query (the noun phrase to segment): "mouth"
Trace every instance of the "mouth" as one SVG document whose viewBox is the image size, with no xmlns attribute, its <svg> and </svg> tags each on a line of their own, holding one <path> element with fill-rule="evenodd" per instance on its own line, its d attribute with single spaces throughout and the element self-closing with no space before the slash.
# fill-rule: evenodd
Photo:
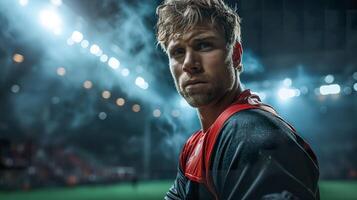
<svg viewBox="0 0 357 200">
<path fill-rule="evenodd" d="M 189 86 L 192 86 L 202 84 L 208 83 L 207 82 L 200 80 L 189 80 L 187 81 L 183 84 L 184 89 L 185 88 Z"/>
</svg>

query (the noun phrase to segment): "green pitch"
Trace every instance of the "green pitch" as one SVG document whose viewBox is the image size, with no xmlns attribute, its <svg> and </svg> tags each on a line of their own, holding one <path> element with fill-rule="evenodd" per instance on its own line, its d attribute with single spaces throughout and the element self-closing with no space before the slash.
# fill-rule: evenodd
<svg viewBox="0 0 357 200">
<path fill-rule="evenodd" d="M 64 188 L 42 189 L 30 191 L 6 192 L 0 192 L 0 200 L 152 200 L 163 199 L 164 195 L 172 183 L 172 181 L 154 181 L 152 182 L 143 182 L 134 187 L 130 184 L 122 184 L 103 186 L 85 186 L 70 188 Z M 337 181 L 325 181 L 320 183 L 321 200 L 357 200 L 357 182 Z"/>
</svg>

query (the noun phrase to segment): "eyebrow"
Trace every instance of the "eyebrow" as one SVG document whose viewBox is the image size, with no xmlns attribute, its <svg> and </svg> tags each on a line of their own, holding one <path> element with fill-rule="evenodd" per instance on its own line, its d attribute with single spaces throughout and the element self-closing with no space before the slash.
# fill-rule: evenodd
<svg viewBox="0 0 357 200">
<path fill-rule="evenodd" d="M 217 37 L 209 34 L 205 35 L 205 33 L 201 33 L 199 34 L 198 34 L 190 38 L 189 40 L 194 42 L 198 42 L 202 41 L 211 40 L 217 39 Z M 171 45 L 167 48 L 168 52 L 172 51 L 172 49 L 176 48 L 179 44 L 178 40 L 177 42 L 175 42 Z"/>
</svg>

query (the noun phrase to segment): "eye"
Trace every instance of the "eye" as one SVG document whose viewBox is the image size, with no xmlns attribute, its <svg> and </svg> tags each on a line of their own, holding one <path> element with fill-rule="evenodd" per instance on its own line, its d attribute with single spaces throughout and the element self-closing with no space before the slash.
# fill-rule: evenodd
<svg viewBox="0 0 357 200">
<path fill-rule="evenodd" d="M 213 46 L 212 45 L 210 42 L 206 42 L 203 41 L 198 43 L 197 44 L 196 46 L 197 50 L 205 51 L 208 51 L 212 49 Z"/>
<path fill-rule="evenodd" d="M 170 51 L 170 55 L 173 57 L 179 57 L 183 55 L 184 55 L 185 51 L 185 49 L 183 48 L 174 48 L 174 49 Z"/>
</svg>

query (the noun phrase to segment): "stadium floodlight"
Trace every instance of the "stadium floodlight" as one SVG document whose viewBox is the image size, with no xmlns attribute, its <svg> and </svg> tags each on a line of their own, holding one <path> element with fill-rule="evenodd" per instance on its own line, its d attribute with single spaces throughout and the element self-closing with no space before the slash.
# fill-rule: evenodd
<svg viewBox="0 0 357 200">
<path fill-rule="evenodd" d="M 43 26 L 51 31 L 55 34 L 57 35 L 61 34 L 61 31 L 62 21 L 58 14 L 55 11 L 51 10 L 42 10 L 39 15 L 40 21 Z"/>
<path fill-rule="evenodd" d="M 90 53 L 93 53 L 91 54 L 96 55 L 100 50 L 99 46 L 95 44 L 91 45 L 90 49 Z"/>
<path fill-rule="evenodd" d="M 82 33 L 78 31 L 74 31 L 71 36 L 72 40 L 76 43 L 80 43 L 83 39 L 83 34 Z"/>
<path fill-rule="evenodd" d="M 319 91 L 321 95 L 325 95 L 336 94 L 340 93 L 341 89 L 339 85 L 337 84 L 332 84 L 328 85 L 324 85 L 320 86 L 320 87 Z"/>
<path fill-rule="evenodd" d="M 334 80 L 334 76 L 330 74 L 326 76 L 325 77 L 324 79 L 326 83 L 331 84 Z"/>
<path fill-rule="evenodd" d="M 22 6 L 27 6 L 28 2 L 28 0 L 19 0 L 19 4 Z"/>
<path fill-rule="evenodd" d="M 147 90 L 149 86 L 148 83 L 143 79 L 145 78 L 143 78 L 139 76 L 139 77 L 136 78 L 135 83 L 136 85 L 142 89 L 146 90 L 146 88 Z"/>
<path fill-rule="evenodd" d="M 120 64 L 119 60 L 115 59 L 117 58 L 111 57 L 108 62 L 108 64 L 111 68 L 115 69 L 119 68 Z"/>
<path fill-rule="evenodd" d="M 278 95 L 281 100 L 286 100 L 300 95 L 300 91 L 298 89 L 286 88 L 281 88 L 280 90 L 279 88 Z"/>
</svg>

